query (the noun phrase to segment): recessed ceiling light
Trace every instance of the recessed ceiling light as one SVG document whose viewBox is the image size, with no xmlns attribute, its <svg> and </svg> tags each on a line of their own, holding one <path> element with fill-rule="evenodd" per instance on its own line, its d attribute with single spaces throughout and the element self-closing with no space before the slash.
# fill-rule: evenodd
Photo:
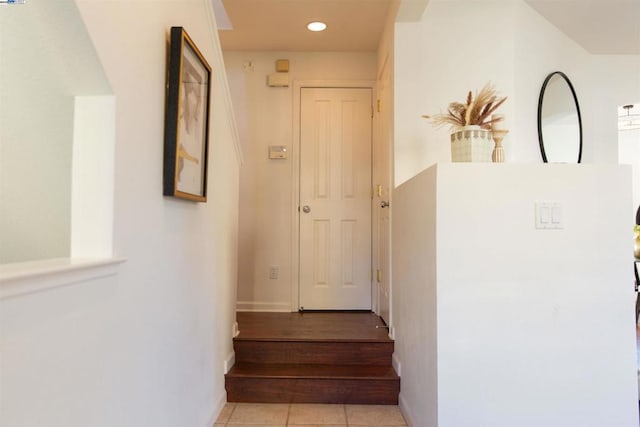
<svg viewBox="0 0 640 427">
<path fill-rule="evenodd" d="M 315 22 L 310 22 L 307 26 L 308 30 L 316 32 L 323 31 L 327 28 L 327 24 L 323 22 L 317 21 Z"/>
</svg>

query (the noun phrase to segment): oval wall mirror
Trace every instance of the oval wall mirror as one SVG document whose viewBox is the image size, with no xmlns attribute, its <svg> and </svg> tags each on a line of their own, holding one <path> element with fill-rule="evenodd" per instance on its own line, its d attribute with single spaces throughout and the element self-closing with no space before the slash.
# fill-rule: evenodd
<svg viewBox="0 0 640 427">
<path fill-rule="evenodd" d="M 541 88 L 538 105 L 538 131 L 539 141 L 542 158 L 545 163 L 580 163 L 582 152 L 582 130 L 580 109 L 574 88 L 567 75 L 557 70 L 547 76 Z"/>
</svg>

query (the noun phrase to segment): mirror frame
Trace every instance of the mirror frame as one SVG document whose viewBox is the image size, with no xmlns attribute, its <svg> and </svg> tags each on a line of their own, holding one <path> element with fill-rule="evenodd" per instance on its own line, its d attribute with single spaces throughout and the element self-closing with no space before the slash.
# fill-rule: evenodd
<svg viewBox="0 0 640 427">
<path fill-rule="evenodd" d="M 542 108 L 545 91 L 548 84 L 552 77 L 559 75 L 565 80 L 572 94 L 576 109 L 579 129 L 579 146 L 577 164 L 581 163 L 583 140 L 583 135 L 581 115 L 579 104 L 575 90 L 570 80 L 566 74 L 560 71 L 554 71 L 548 75 L 545 79 L 540 92 L 538 103 L 538 113 L 537 120 L 539 144 L 542 157 L 544 163 L 549 163 L 544 146 L 542 127 Z"/>
</svg>

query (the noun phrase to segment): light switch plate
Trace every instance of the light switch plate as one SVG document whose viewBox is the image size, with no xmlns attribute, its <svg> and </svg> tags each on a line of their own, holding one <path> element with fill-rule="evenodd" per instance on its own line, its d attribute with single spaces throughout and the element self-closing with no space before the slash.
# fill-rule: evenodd
<svg viewBox="0 0 640 427">
<path fill-rule="evenodd" d="M 557 202 L 535 202 L 535 229 L 564 229 L 564 218 L 562 205 Z"/>
</svg>

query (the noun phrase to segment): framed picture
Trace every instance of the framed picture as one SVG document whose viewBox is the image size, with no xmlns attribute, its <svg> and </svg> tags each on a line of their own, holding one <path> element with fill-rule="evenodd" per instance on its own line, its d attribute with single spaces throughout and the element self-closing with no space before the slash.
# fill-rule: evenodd
<svg viewBox="0 0 640 427">
<path fill-rule="evenodd" d="M 209 120 L 211 68 L 183 27 L 171 27 L 166 96 L 163 186 L 163 194 L 206 203 L 207 189 L 207 163 L 209 143 Z"/>
</svg>

